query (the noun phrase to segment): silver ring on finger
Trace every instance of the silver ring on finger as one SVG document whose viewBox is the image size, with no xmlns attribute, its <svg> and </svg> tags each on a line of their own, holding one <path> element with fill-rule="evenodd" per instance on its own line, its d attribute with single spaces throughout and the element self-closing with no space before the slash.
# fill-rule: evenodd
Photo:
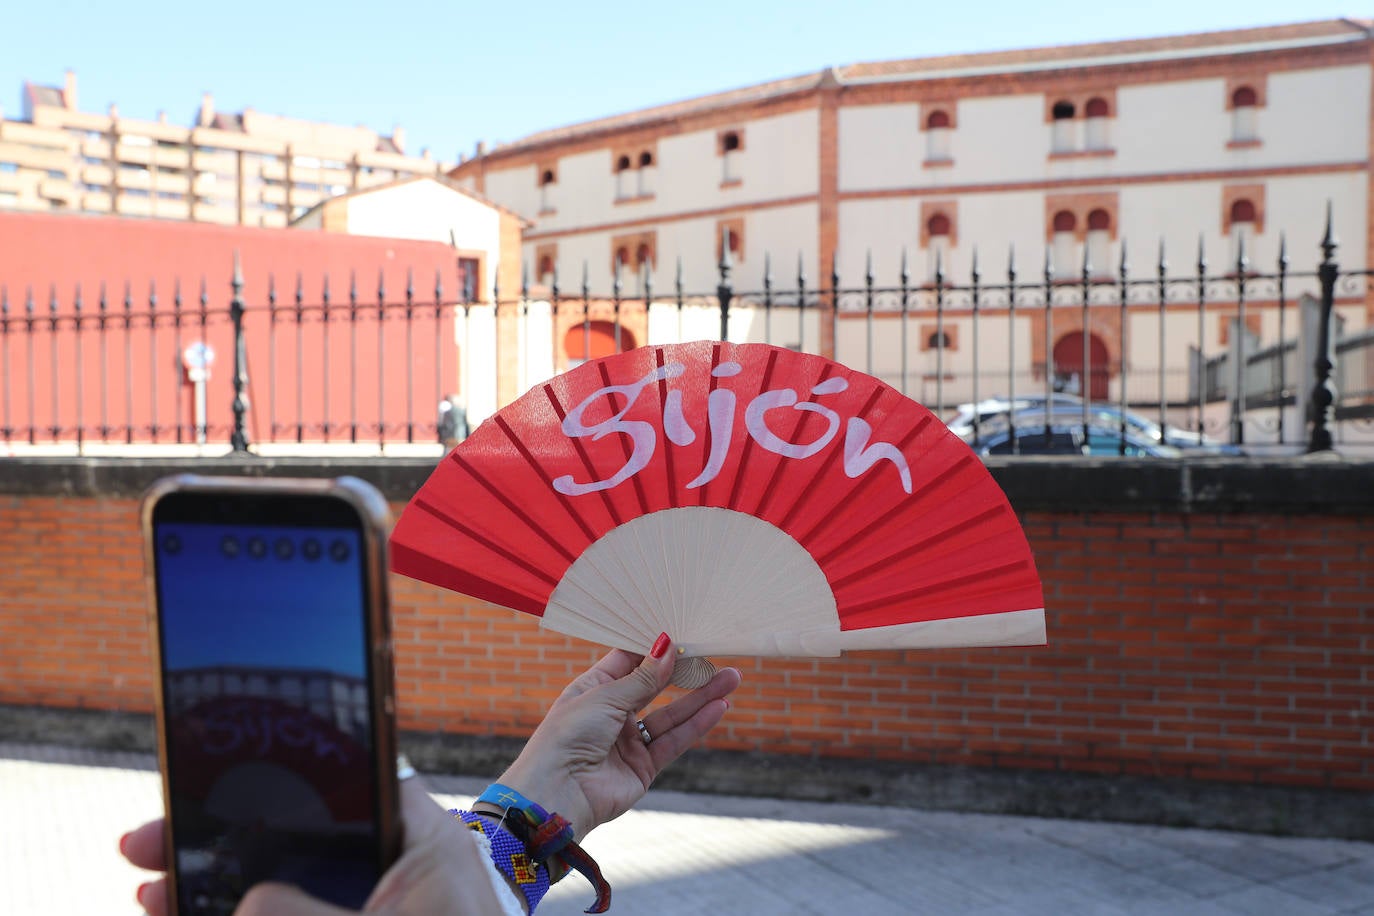
<svg viewBox="0 0 1374 916">
<path fill-rule="evenodd" d="M 636 726 L 643 742 L 647 746 L 652 742 L 653 738 L 643 719 L 636 719 Z"/>
</svg>

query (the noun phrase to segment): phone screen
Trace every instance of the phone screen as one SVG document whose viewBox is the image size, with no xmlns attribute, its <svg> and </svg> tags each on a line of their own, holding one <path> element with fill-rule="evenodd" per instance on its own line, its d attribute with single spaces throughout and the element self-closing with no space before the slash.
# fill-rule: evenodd
<svg viewBox="0 0 1374 916">
<path fill-rule="evenodd" d="M 349 508 L 338 500 L 316 499 L 313 514 L 270 511 L 263 520 L 234 500 L 220 500 L 207 522 L 194 494 L 172 494 L 158 506 L 153 525 L 169 799 L 179 914 L 229 914 L 252 885 L 267 880 L 287 882 L 338 906 L 361 907 L 380 876 L 376 742 L 369 686 L 372 681 L 364 544 L 359 525 L 348 523 Z M 272 515 L 321 520 L 319 525 L 284 524 Z"/>
</svg>

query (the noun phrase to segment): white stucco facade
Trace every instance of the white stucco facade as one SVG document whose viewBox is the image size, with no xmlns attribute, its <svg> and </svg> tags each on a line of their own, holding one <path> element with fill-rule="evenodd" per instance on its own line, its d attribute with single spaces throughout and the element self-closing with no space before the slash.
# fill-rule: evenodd
<svg viewBox="0 0 1374 916">
<path fill-rule="evenodd" d="M 890 290 L 874 321 L 825 317 L 832 264 L 843 288 L 862 291 L 870 264 L 877 288 L 897 288 L 904 255 L 911 288 L 933 284 L 937 252 L 945 286 L 969 287 L 976 252 L 981 288 L 1004 286 L 1013 250 L 1019 286 L 1044 286 L 1047 254 L 1057 282 L 1080 286 L 1086 254 L 1095 286 L 1086 332 L 1109 369 L 1112 398 L 1130 372 L 1128 398 L 1148 400 L 1162 384 L 1172 402 L 1189 398 L 1190 352 L 1224 353 L 1239 297 L 1232 275 L 1243 243 L 1249 273 L 1275 273 L 1282 239 L 1287 260 L 1284 340 L 1297 333 L 1291 307 L 1302 292 L 1312 292 L 1329 206 L 1342 269 L 1364 269 L 1371 249 L 1370 162 L 1374 38 L 1356 22 L 1341 20 L 1208 35 L 844 67 L 538 134 L 458 167 L 455 178 L 533 219 L 522 249 L 532 275 L 548 281 L 538 265 L 556 267 L 560 296 L 580 296 L 584 274 L 593 298 L 609 296 L 617 253 L 622 258 L 621 294 L 639 296 L 646 264 L 656 298 L 672 297 L 678 275 L 689 296 L 715 293 L 722 232 L 735 236 L 730 278 L 737 295 L 762 293 L 766 265 L 778 306 L 771 313 L 737 300 L 727 336 L 824 351 L 907 386 L 915 397 L 949 402 L 1012 387 L 1040 388 L 1085 330 L 1080 307 L 1008 317 L 993 292 L 975 334 L 967 288 L 950 297 L 936 317 L 932 289 L 913 296 L 905 335 Z M 720 334 L 714 309 L 678 310 L 665 303 L 650 310 L 648 343 Z M 1246 323 L 1268 345 L 1280 337 L 1278 285 L 1271 279 L 1246 285 Z M 1346 291 L 1338 306 L 1349 330 L 1372 326 L 1373 300 L 1362 287 Z M 1162 247 L 1172 281 L 1163 317 L 1145 282 L 1156 276 Z M 1196 276 L 1200 245 L 1208 264 L 1202 321 L 1187 280 Z M 802 320 L 790 308 L 800 262 L 812 305 Z M 1124 252 L 1133 286 L 1124 313 L 1113 307 Z M 952 338 L 932 349 L 928 325 L 937 320 Z M 1056 301 L 1068 302 L 1077 291 L 1056 286 Z"/>
</svg>

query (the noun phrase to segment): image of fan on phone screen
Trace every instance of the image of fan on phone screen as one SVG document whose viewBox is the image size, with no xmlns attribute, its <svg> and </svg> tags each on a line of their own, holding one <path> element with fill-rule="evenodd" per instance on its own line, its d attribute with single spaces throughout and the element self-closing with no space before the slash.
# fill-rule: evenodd
<svg viewBox="0 0 1374 916">
<path fill-rule="evenodd" d="M 369 660 L 358 535 L 355 530 L 165 523 L 156 532 L 164 700 L 170 768 L 172 827 L 176 840 L 179 913 L 231 913 L 247 888 L 263 880 L 287 881 L 338 905 L 361 906 L 377 878 L 372 748 L 374 738 L 366 685 Z"/>
</svg>

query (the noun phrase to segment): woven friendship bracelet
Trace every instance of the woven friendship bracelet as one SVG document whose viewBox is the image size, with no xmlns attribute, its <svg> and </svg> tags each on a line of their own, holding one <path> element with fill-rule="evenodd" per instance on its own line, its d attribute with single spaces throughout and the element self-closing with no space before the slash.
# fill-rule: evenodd
<svg viewBox="0 0 1374 916">
<path fill-rule="evenodd" d="M 520 890 L 526 901 L 528 912 L 532 914 L 551 886 L 548 868 L 533 860 L 528 853 L 525 844 L 510 832 L 502 828 L 499 819 L 489 815 L 481 815 L 466 811 L 456 810 L 449 812 L 458 817 L 471 829 L 484 835 L 490 843 L 492 859 L 498 870 Z"/>
<path fill-rule="evenodd" d="M 502 825 L 524 843 L 531 859 L 556 870 L 561 865 L 575 869 L 591 883 L 596 892 L 596 900 L 584 912 L 596 914 L 609 910 L 611 890 L 598 865 L 574 840 L 573 826 L 559 814 L 551 813 L 510 787 L 500 784 L 491 784 L 476 801 L 501 808 L 505 813 Z"/>
</svg>

